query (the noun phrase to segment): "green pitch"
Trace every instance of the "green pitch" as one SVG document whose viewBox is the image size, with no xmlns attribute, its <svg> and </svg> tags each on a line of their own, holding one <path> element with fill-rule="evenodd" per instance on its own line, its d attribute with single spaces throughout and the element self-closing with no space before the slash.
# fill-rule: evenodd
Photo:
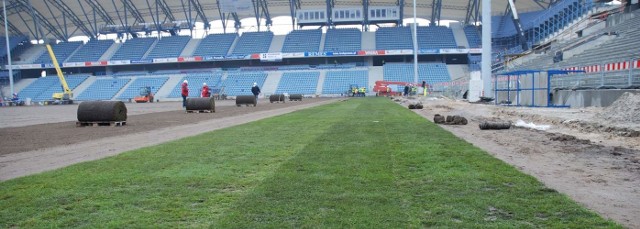
<svg viewBox="0 0 640 229">
<path fill-rule="evenodd" d="M 410 111 L 383 98 L 366 98 L 334 103 L 243 125 L 211 132 L 156 146 L 144 148 L 98 161 L 88 162 L 53 171 L 0 183 L 0 228 L 23 227 L 115 227 L 141 227 L 284 228 L 406 228 L 429 227 L 460 228 L 574 228 L 596 227 L 613 228 L 621 227 L 580 206 L 566 196 L 544 186 L 532 177 L 522 173 Z"/>
</svg>

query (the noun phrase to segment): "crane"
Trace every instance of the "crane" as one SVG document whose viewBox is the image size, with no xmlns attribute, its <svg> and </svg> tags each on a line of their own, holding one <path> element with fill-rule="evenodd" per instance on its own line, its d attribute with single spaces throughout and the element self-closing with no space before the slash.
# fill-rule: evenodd
<svg viewBox="0 0 640 229">
<path fill-rule="evenodd" d="M 73 93 L 69 87 L 63 74 L 60 68 L 59 64 L 51 47 L 48 43 L 46 47 L 55 69 L 56 69 L 57 75 L 59 79 L 62 86 L 63 92 L 59 92 L 55 93 L 52 95 L 53 101 L 48 102 L 50 103 L 55 104 L 71 104 L 73 103 L 72 99 L 73 95 Z"/>
</svg>

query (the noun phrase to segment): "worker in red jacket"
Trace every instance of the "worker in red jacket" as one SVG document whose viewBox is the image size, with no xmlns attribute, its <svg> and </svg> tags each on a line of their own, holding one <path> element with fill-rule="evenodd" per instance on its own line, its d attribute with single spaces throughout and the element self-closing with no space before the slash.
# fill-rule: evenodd
<svg viewBox="0 0 640 229">
<path fill-rule="evenodd" d="M 210 90 L 206 83 L 203 83 L 203 86 L 201 92 L 201 97 L 210 97 Z"/>
<path fill-rule="evenodd" d="M 188 82 L 187 80 L 184 80 L 181 87 L 181 93 L 183 100 L 183 107 L 186 107 L 186 99 L 188 96 L 189 95 Z"/>
</svg>

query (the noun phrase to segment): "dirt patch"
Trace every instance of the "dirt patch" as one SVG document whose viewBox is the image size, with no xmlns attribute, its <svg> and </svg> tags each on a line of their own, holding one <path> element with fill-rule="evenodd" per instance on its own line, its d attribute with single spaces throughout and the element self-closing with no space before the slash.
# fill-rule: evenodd
<svg viewBox="0 0 640 229">
<path fill-rule="evenodd" d="M 153 120 L 144 114 L 145 119 L 156 121 L 157 125 L 151 124 L 140 124 L 129 126 L 130 130 L 120 134 L 117 129 L 126 127 L 90 127 L 76 128 L 73 122 L 67 123 L 73 126 L 70 132 L 75 133 L 77 129 L 89 129 L 91 138 L 82 135 L 83 141 L 47 147 L 41 146 L 34 150 L 16 153 L 0 155 L 0 180 L 5 180 L 59 168 L 86 161 L 95 160 L 114 155 L 130 150 L 162 143 L 215 130 L 288 113 L 297 110 L 332 102 L 338 100 L 320 99 L 309 99 L 304 102 L 289 103 L 285 104 L 260 105 L 256 108 L 264 107 L 260 110 L 253 107 L 243 108 L 226 107 L 230 111 L 226 113 L 221 112 L 213 114 L 206 113 L 196 114 L 185 114 L 184 112 L 170 113 L 161 112 L 159 116 L 152 116 Z M 65 139 L 68 135 L 60 135 L 51 138 Z M 30 138 L 28 141 L 36 142 L 41 139 Z M 65 130 L 59 130 L 60 133 L 70 134 Z M 50 127 L 44 124 L 43 128 L 54 128 L 59 126 Z M 188 123 L 184 120 L 194 121 Z M 80 135 L 71 134 L 78 137 Z"/>
<path fill-rule="evenodd" d="M 540 180 L 551 190 L 556 190 L 566 194 L 584 206 L 597 212 L 603 216 L 614 220 L 629 228 L 640 228 L 640 189 L 640 137 L 625 137 L 624 131 L 631 133 L 639 129 L 632 123 L 620 123 L 615 125 L 604 122 L 594 117 L 603 108 L 563 109 L 503 107 L 447 100 L 420 99 L 426 109 L 414 111 L 430 121 L 436 113 L 464 115 L 469 121 L 469 125 L 461 126 L 442 125 L 442 127 L 480 148 L 497 158 Z M 544 131 L 525 128 L 513 128 L 506 130 L 480 130 L 477 124 L 487 121 L 514 122 L 518 120 L 533 122 L 537 125 L 552 125 L 549 129 Z M 496 218 L 500 210 L 489 209 L 488 220 Z"/>
<path fill-rule="evenodd" d="M 159 129 L 169 127 L 191 124 L 209 120 L 235 116 L 239 115 L 284 108 L 326 100 L 327 99 L 308 99 L 301 102 L 279 103 L 262 103 L 255 107 L 237 107 L 230 104 L 223 106 L 218 106 L 215 113 L 188 114 L 181 110 L 177 110 L 142 114 L 129 116 L 126 125 L 121 127 L 76 127 L 75 121 L 71 121 L 47 124 L 42 124 L 20 127 L 0 128 L 0 135 L 4 139 L 0 141 L 1 155 L 48 148 L 58 146 L 75 144 L 102 138 L 145 132 L 150 132 L 153 136 L 153 131 Z M 76 106 L 65 107 L 73 112 L 78 107 Z M 179 108 L 179 104 L 172 102 L 173 107 Z M 60 109 L 60 107 L 55 107 L 55 109 Z M 40 114 L 30 114 L 33 115 L 42 115 Z"/>
<path fill-rule="evenodd" d="M 640 103 L 640 94 L 635 94 L 627 92 L 622 95 L 610 106 L 599 112 L 595 116 L 595 118 L 603 122 L 619 124 L 632 123 L 640 123 Z"/>
</svg>

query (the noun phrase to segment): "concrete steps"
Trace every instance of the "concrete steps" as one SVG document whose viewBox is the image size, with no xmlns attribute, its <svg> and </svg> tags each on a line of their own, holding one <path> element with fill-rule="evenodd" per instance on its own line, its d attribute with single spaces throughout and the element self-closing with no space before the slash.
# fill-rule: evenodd
<svg viewBox="0 0 640 229">
<path fill-rule="evenodd" d="M 283 35 L 274 35 L 273 39 L 270 46 L 269 51 L 271 53 L 277 52 L 281 52 L 284 44 L 285 38 L 287 36 Z"/>
<path fill-rule="evenodd" d="M 97 77 L 95 76 L 91 76 L 88 78 L 83 82 L 79 85 L 72 91 L 74 96 L 73 100 L 74 99 L 84 91 L 97 80 Z"/>
<path fill-rule="evenodd" d="M 261 89 L 261 96 L 265 97 L 268 95 L 274 94 L 277 89 L 279 82 L 282 78 L 283 72 L 279 71 L 276 71 L 272 72 L 268 72 L 268 75 L 262 88 Z"/>
<path fill-rule="evenodd" d="M 376 40 L 375 33 L 373 32 L 362 32 L 362 36 L 361 45 L 362 50 L 376 50 Z"/>
<path fill-rule="evenodd" d="M 187 44 L 183 50 L 180 55 L 182 57 L 188 57 L 193 56 L 193 54 L 198 46 L 202 40 L 203 39 L 191 39 Z"/>
<path fill-rule="evenodd" d="M 111 59 L 111 58 L 116 52 L 123 44 L 124 43 L 114 43 L 99 59 L 101 61 L 106 61 Z"/>
</svg>

